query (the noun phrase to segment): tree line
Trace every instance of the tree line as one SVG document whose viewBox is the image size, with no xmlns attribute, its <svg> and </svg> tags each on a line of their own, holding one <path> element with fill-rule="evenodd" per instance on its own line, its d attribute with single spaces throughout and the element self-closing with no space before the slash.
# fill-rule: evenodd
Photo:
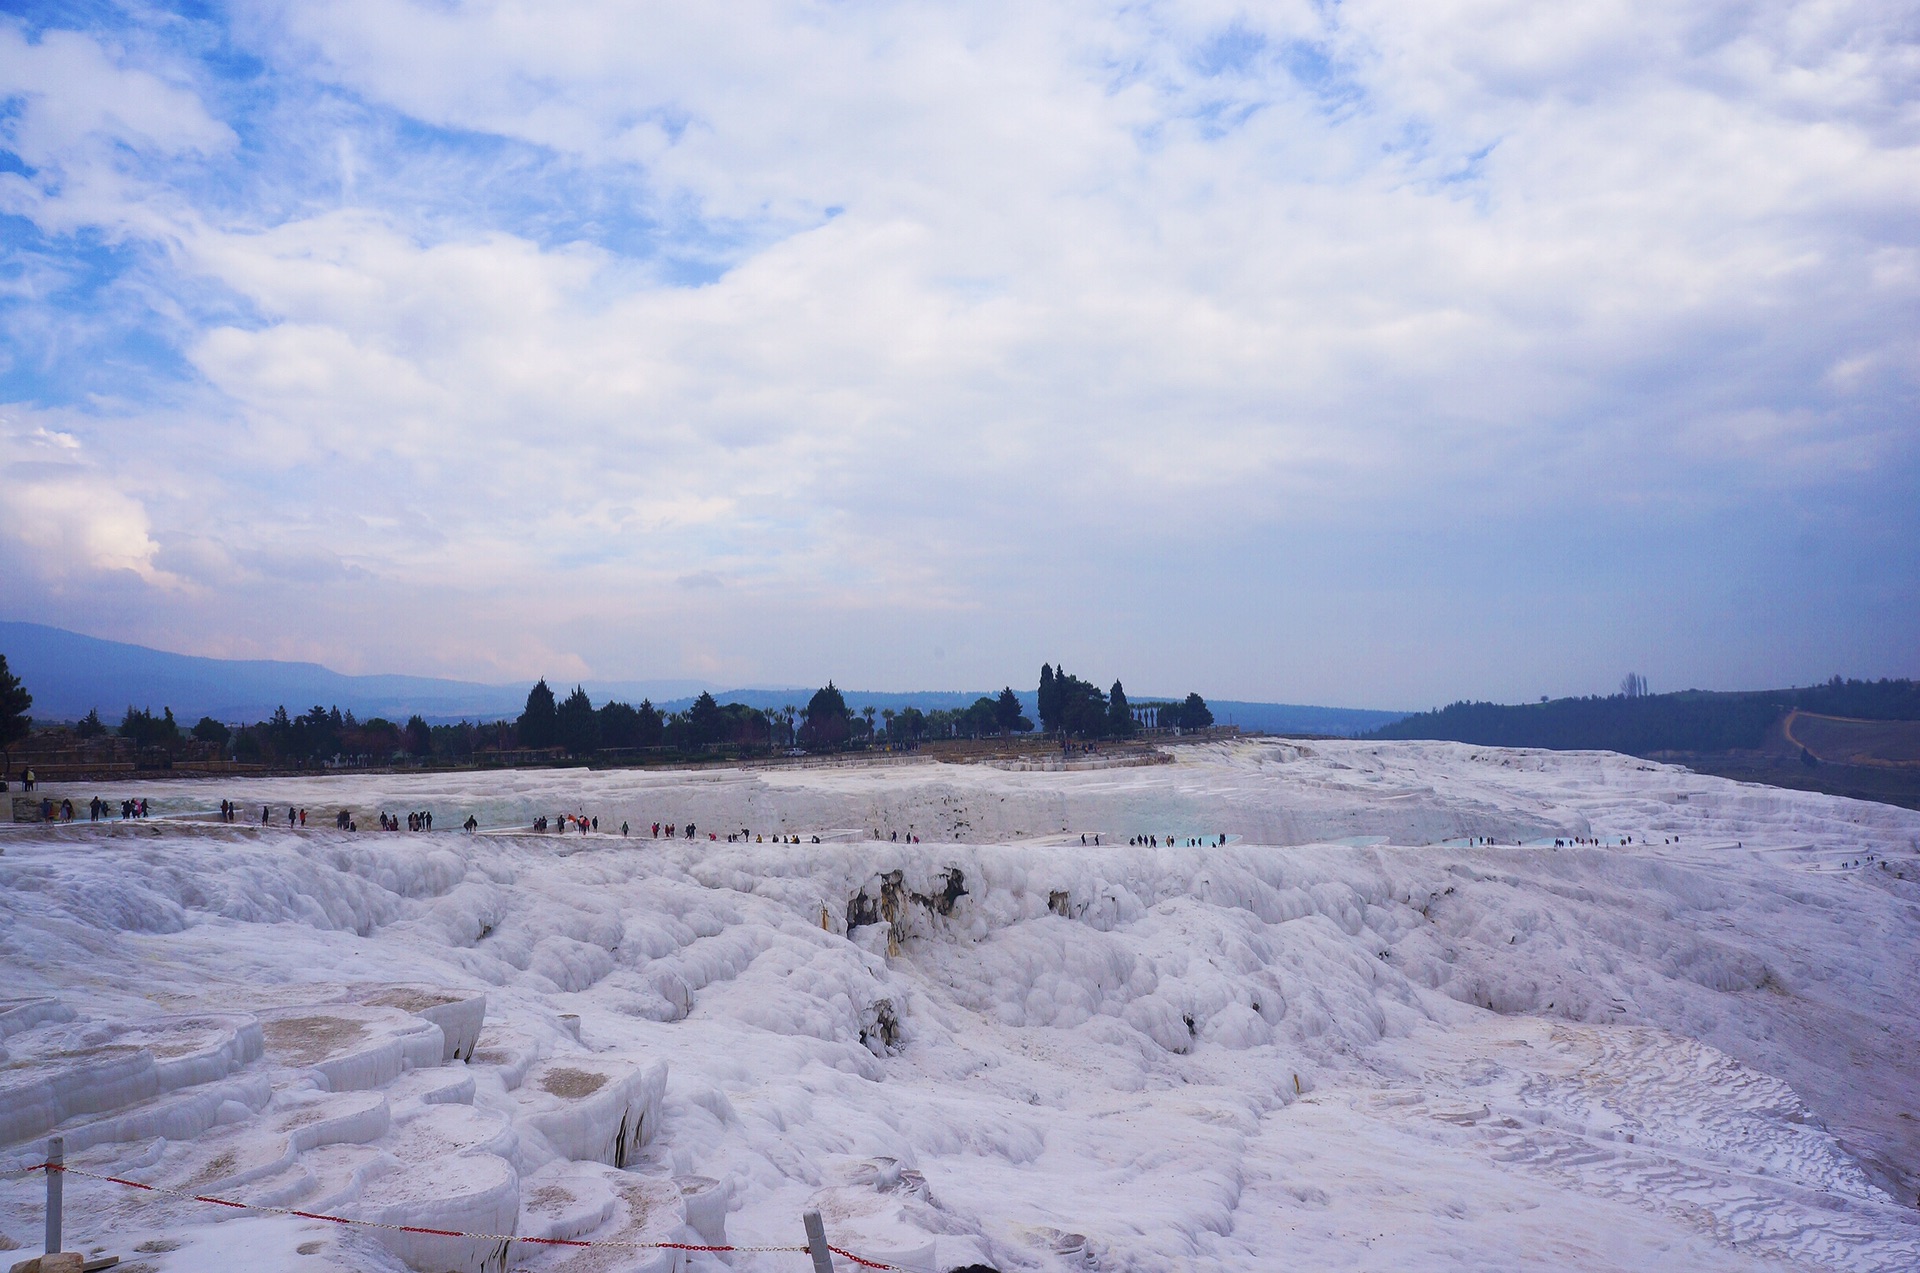
<svg viewBox="0 0 1920 1273">
<path fill-rule="evenodd" d="M 266 721 L 233 727 L 205 715 L 190 729 L 183 729 L 169 706 L 158 716 L 146 708 L 129 707 L 114 732 L 144 750 L 208 752 L 254 763 L 301 763 L 341 757 L 373 762 L 394 758 L 467 757 L 484 746 L 510 740 L 510 731 L 502 725 L 430 725 L 416 713 L 403 724 L 375 717 L 360 721 L 351 710 L 316 705 L 300 715 L 291 715 L 283 705 Z M 83 739 L 101 736 L 110 731 L 94 710 L 74 726 L 74 732 Z"/>
<path fill-rule="evenodd" d="M 1023 735 L 1037 729 L 1011 686 L 954 709 L 851 707 L 831 680 L 801 704 L 758 708 L 701 694 L 681 712 L 611 700 L 596 706 L 579 684 L 562 699 L 543 678 L 530 689 L 522 712 L 512 720 L 430 724 L 416 713 L 402 723 L 317 704 L 297 715 L 280 705 L 266 721 L 231 726 L 206 715 L 188 728 L 170 708 L 127 707 L 117 725 L 110 725 L 93 709 L 72 730 L 82 741 L 115 734 L 141 750 L 194 757 L 228 756 L 242 762 L 284 766 L 334 762 L 385 763 L 395 760 L 467 762 L 490 753 L 542 753 L 575 758 L 645 752 L 698 753 L 792 749 L 816 751 L 879 746 L 908 749 L 928 740 Z M 1130 703 L 1118 679 L 1105 694 L 1097 686 L 1043 663 L 1038 701 L 1041 730 L 1065 738 L 1131 737 L 1145 717 L 1163 728 L 1200 729 L 1213 724 L 1212 714 L 1197 692 L 1178 702 Z M 28 736 L 32 697 L 8 671 L 0 654 L 0 750 Z"/>
<path fill-rule="evenodd" d="M 1040 674 L 1037 707 L 1043 729 L 1050 734 L 1087 738 L 1126 738 L 1140 730 L 1142 716 L 1151 719 L 1156 727 L 1195 730 L 1213 726 L 1214 717 L 1201 695 L 1191 692 L 1184 701 L 1130 703 L 1118 678 L 1104 695 L 1096 685 L 1044 662 Z"/>
<path fill-rule="evenodd" d="M 855 711 L 831 680 L 800 704 L 758 708 L 737 702 L 721 703 L 705 691 L 682 712 L 664 712 L 644 700 L 637 708 L 612 700 L 596 708 L 580 685 L 559 701 L 543 679 L 530 690 L 524 711 L 513 725 L 522 748 L 559 749 L 574 757 L 610 750 L 663 748 L 682 751 L 722 748 L 799 748 L 819 750 L 868 745 L 910 746 L 926 740 L 1032 730 L 1033 723 L 1020 714 L 1019 696 L 1008 686 L 997 696 L 983 696 L 965 708 L 925 711 L 916 707 L 876 709 L 872 704 Z"/>
</svg>

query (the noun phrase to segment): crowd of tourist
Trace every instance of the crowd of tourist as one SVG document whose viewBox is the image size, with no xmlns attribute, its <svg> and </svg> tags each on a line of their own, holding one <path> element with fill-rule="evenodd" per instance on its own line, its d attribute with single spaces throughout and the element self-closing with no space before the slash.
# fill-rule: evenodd
<svg viewBox="0 0 1920 1273">
<path fill-rule="evenodd" d="M 72 821 L 76 818 L 76 809 L 71 798 L 63 798 L 57 801 L 43 796 L 39 810 L 41 820 L 49 822 Z M 119 805 L 120 820 L 142 819 L 148 816 L 148 804 L 144 798 L 136 800 L 122 800 Z M 112 820 L 112 805 L 105 798 L 95 797 L 89 801 L 89 821 Z"/>
<path fill-rule="evenodd" d="M 820 836 L 781 831 L 754 831 L 746 827 L 736 831 L 706 831 L 709 842 L 776 844 L 821 843 Z M 587 834 L 600 832 L 600 819 L 595 814 L 563 813 L 550 817 L 541 814 L 531 822 L 532 831 Z M 381 811 L 377 815 L 381 831 L 431 832 L 435 817 L 430 809 L 405 813 L 404 817 Z M 656 820 L 642 828 L 654 839 L 696 839 L 700 831 L 695 823 L 665 823 Z M 42 798 L 41 811 L 43 821 L 72 821 L 76 815 L 71 799 Z M 122 820 L 147 818 L 149 812 L 147 799 L 121 800 L 118 812 Z M 289 805 L 285 811 L 286 826 L 295 830 L 307 827 L 308 809 Z M 219 821 L 236 824 L 242 811 L 239 803 L 223 799 L 219 805 Z M 112 805 L 97 796 L 89 804 L 90 821 L 110 820 Z M 1173 846 L 1174 836 L 1132 836 L 1127 843 L 1133 846 Z M 357 821 L 349 809 L 338 810 L 334 824 L 337 830 L 358 831 Z M 1210 843 L 1226 844 L 1225 834 L 1216 837 L 1188 837 L 1182 843 L 1191 848 Z M 259 825 L 271 825 L 276 817 L 272 806 L 261 805 Z M 875 827 L 872 838 L 900 842 L 903 834 L 896 830 L 884 834 Z M 470 814 L 461 827 L 470 834 L 479 830 L 478 820 Z M 1081 844 L 1101 845 L 1100 833 L 1080 835 Z M 623 819 L 618 828 L 619 836 L 630 837 L 631 825 Z M 921 844 L 921 837 L 909 831 L 905 835 L 906 843 Z"/>
<path fill-rule="evenodd" d="M 743 827 L 734 831 L 707 831 L 708 842 L 723 839 L 731 845 L 797 845 L 820 842 L 820 835 L 802 835 L 797 831 L 759 831 Z M 601 823 L 595 814 L 540 814 L 532 823 L 533 831 L 578 831 L 582 836 L 599 831 Z M 1178 844 L 1188 849 L 1228 843 L 1226 835 L 1130 835 L 1126 845 L 1158 849 Z M 433 831 L 435 814 L 428 807 L 402 816 L 381 810 L 378 816 L 381 831 Z M 693 822 L 651 822 L 640 829 L 655 839 L 697 839 L 701 832 Z M 71 799 L 41 799 L 40 814 L 45 822 L 71 822 L 75 813 Z M 118 803 L 121 820 L 148 817 L 146 798 Z M 114 806 L 94 796 L 86 811 L 92 823 L 108 821 Z M 307 827 L 307 809 L 289 804 L 286 808 L 286 826 L 295 830 Z M 359 825 L 347 807 L 334 814 L 334 830 L 357 831 Z M 219 821 L 240 821 L 240 804 L 222 800 Z M 260 805 L 259 824 L 271 827 L 276 815 L 272 805 Z M 903 833 L 874 828 L 874 838 L 899 843 Z M 1103 837 L 1097 831 L 1081 834 L 1081 845 L 1099 846 Z M 480 821 L 469 813 L 461 828 L 469 833 L 480 830 Z M 920 844 L 920 836 L 907 830 L 903 837 L 910 846 Z M 620 836 L 632 835 L 632 826 L 621 820 Z M 1569 839 L 1568 843 L 1597 843 L 1591 839 Z M 1493 843 L 1477 834 L 1472 843 Z"/>
</svg>

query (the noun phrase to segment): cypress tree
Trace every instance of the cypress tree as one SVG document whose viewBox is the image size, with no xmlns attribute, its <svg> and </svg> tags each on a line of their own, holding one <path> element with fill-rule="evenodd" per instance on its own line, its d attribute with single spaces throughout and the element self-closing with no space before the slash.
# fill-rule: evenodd
<svg viewBox="0 0 1920 1273">
<path fill-rule="evenodd" d="M 556 709 L 555 720 L 557 739 L 574 756 L 584 755 L 596 749 L 599 744 L 598 720 L 589 698 L 581 686 L 577 685 L 566 700 Z"/>
<path fill-rule="evenodd" d="M 18 678 L 11 674 L 4 655 L 0 653 L 0 753 L 6 753 L 6 772 L 11 773 L 10 747 L 28 737 L 33 721 L 26 715 L 34 699 Z"/>
<path fill-rule="evenodd" d="M 661 712 L 651 704 L 650 699 L 643 698 L 643 702 L 636 711 L 637 718 L 635 734 L 635 746 L 652 747 L 661 745 L 664 733 L 664 723 Z"/>
<path fill-rule="evenodd" d="M 558 740 L 557 707 L 554 694 L 542 678 L 529 692 L 525 709 L 517 721 L 519 742 L 522 747 L 533 749 L 553 746 Z"/>
<path fill-rule="evenodd" d="M 726 722 L 721 707 L 709 692 L 703 691 L 687 711 L 689 740 L 698 746 L 723 741 L 726 728 Z"/>
<path fill-rule="evenodd" d="M 1130 737 L 1134 730 L 1134 723 L 1129 705 L 1121 683 L 1117 678 L 1110 691 L 1108 705 L 1108 732 L 1115 737 Z"/>
</svg>

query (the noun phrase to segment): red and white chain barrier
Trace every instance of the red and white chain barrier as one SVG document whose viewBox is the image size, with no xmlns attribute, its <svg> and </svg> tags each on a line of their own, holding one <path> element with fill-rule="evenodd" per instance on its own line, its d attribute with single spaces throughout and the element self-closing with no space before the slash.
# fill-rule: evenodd
<svg viewBox="0 0 1920 1273">
<path fill-rule="evenodd" d="M 615 1249 L 726 1253 L 810 1253 L 807 1245 L 711 1245 L 671 1242 L 650 1242 L 545 1238 L 517 1235 L 473 1233 L 420 1226 L 402 1225 L 310 1212 L 297 1209 L 253 1204 L 172 1189 L 124 1178 L 90 1172 L 68 1165 L 45 1162 L 8 1173 L 14 1179 L 44 1171 L 96 1180 L 159 1195 L 232 1209 L 288 1216 L 355 1227 L 499 1243 L 516 1243 L 549 1247 Z M 829 1244 L 828 1251 L 864 1269 L 910 1273 L 896 1266 L 869 1259 Z"/>
</svg>

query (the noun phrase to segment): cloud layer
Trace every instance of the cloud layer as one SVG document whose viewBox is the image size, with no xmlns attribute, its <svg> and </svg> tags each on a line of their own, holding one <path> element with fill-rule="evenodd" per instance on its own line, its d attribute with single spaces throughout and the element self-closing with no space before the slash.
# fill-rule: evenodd
<svg viewBox="0 0 1920 1273">
<path fill-rule="evenodd" d="M 57 9 L 0 24 L 0 215 L 5 217 L 0 555 L 10 613 L 201 652 L 312 656 L 345 669 L 944 686 L 1022 681 L 1045 656 L 1144 688 L 1413 708 L 1453 697 L 1601 691 L 1632 666 L 1666 689 L 1920 672 L 1920 451 L 1915 434 L 1920 285 L 1920 8 L 1908 3 L 1461 3 L 813 6 L 249 4 L 217 20 L 115 10 L 78 29 Z"/>
</svg>

